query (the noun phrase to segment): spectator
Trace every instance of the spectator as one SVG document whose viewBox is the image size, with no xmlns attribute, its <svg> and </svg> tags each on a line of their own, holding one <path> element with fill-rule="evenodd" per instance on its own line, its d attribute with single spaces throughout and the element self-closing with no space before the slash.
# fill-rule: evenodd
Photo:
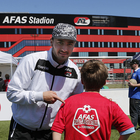
<svg viewBox="0 0 140 140">
<path fill-rule="evenodd" d="M 137 82 L 137 84 L 134 84 L 130 82 L 128 82 L 129 90 L 130 106 L 130 114 L 132 122 L 135 128 L 135 130 L 140 130 L 140 74 L 139 61 L 136 59 L 135 59 L 131 61 L 130 64 L 131 68 L 135 71 L 134 72 L 131 77 L 131 79 L 135 79 Z M 137 127 L 138 124 L 138 129 Z"/>
<path fill-rule="evenodd" d="M 3 78 L 1 76 L 2 76 L 2 72 L 0 71 L 0 91 L 5 91 L 5 86 Z"/>
<path fill-rule="evenodd" d="M 8 78 L 10 78 L 9 74 L 5 74 L 5 81 L 4 79 L 5 87 L 5 91 L 7 91 L 8 85 L 10 81 L 10 79 Z"/>
</svg>

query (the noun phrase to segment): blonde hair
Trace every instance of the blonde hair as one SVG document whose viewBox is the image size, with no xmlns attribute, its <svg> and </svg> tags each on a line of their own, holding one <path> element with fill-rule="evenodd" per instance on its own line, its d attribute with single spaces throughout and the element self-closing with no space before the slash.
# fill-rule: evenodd
<svg viewBox="0 0 140 140">
<path fill-rule="evenodd" d="M 103 87 L 103 86 L 106 82 L 107 76 L 108 78 L 108 73 L 107 68 L 104 64 L 104 63 L 98 60 L 96 60 L 92 59 L 94 60 L 90 60 L 85 63 L 84 64 L 82 68 L 81 69 L 81 78 L 86 90 L 97 90 Z"/>
</svg>

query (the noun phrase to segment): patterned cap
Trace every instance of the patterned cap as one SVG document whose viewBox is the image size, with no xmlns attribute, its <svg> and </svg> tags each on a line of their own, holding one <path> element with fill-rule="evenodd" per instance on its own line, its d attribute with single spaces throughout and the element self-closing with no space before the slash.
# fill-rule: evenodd
<svg viewBox="0 0 140 140">
<path fill-rule="evenodd" d="M 76 40 L 77 34 L 76 28 L 72 25 L 63 23 L 58 23 L 54 28 L 52 33 L 52 37 L 58 39 L 66 39 L 76 41 L 78 40 Z"/>
</svg>

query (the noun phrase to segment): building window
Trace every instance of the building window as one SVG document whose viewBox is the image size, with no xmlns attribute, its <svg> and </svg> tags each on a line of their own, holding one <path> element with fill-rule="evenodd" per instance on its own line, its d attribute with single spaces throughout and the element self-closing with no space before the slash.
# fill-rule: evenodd
<svg viewBox="0 0 140 140">
<path fill-rule="evenodd" d="M 87 45 L 91 42 L 84 42 L 84 47 L 90 47 Z"/>
<path fill-rule="evenodd" d="M 123 48 L 123 42 L 121 42 L 121 48 Z"/>
<path fill-rule="evenodd" d="M 135 36 L 137 36 L 137 30 L 135 30 Z"/>
<path fill-rule="evenodd" d="M 98 46 L 100 49 L 100 42 L 98 42 Z"/>
<path fill-rule="evenodd" d="M 129 45 L 128 42 L 126 42 L 126 46 L 128 49 Z"/>
<path fill-rule="evenodd" d="M 22 29 L 22 34 L 36 34 L 36 29 Z"/>
<path fill-rule="evenodd" d="M 118 56 L 126 56 L 126 52 L 118 52 Z"/>
<path fill-rule="evenodd" d="M 80 29 L 78 29 L 78 35 L 80 35 Z"/>
<path fill-rule="evenodd" d="M 10 45 L 12 45 L 16 42 L 0 42 L 0 48 L 8 48 L 12 46 Z"/>
<path fill-rule="evenodd" d="M 126 42 L 123 42 L 123 48 L 126 48 Z"/>
<path fill-rule="evenodd" d="M 94 42 L 92 42 L 92 47 L 94 47 Z"/>
<path fill-rule="evenodd" d="M 88 42 L 88 47 L 91 47 L 91 42 Z"/>
<path fill-rule="evenodd" d="M 98 35 L 100 35 L 100 29 L 98 29 Z"/>
<path fill-rule="evenodd" d="M 119 30 L 117 30 L 117 35 L 119 35 Z"/>
<path fill-rule="evenodd" d="M 110 42 L 108 42 L 108 48 L 110 48 Z"/>
<path fill-rule="evenodd" d="M 89 52 L 89 56 L 98 56 L 98 52 Z"/>
<path fill-rule="evenodd" d="M 94 47 L 98 47 L 98 42 L 94 42 Z"/>
<path fill-rule="evenodd" d="M 88 35 L 90 35 L 90 29 L 88 29 Z"/>
<path fill-rule="evenodd" d="M 17 28 L 15 28 L 15 34 L 17 34 Z"/>
<path fill-rule="evenodd" d="M 15 34 L 15 29 L 8 29 L 2 28 L 4 29 L 0 29 L 0 34 Z"/>
<path fill-rule="evenodd" d="M 102 35 L 104 35 L 104 30 L 102 28 L 101 32 L 102 30 Z"/>
<path fill-rule="evenodd" d="M 22 34 L 22 31 L 20 27 L 19 32 L 19 34 Z"/>
<path fill-rule="evenodd" d="M 8 47 L 10 47 L 11 46 L 11 42 L 9 42 Z"/>
<path fill-rule="evenodd" d="M 80 42 L 78 42 L 78 47 L 80 47 Z"/>
<path fill-rule="evenodd" d="M 138 48 L 138 43 L 135 43 L 135 48 Z"/>
<path fill-rule="evenodd" d="M 135 43 L 133 41 L 132 46 L 132 48 L 135 48 Z"/>
<path fill-rule="evenodd" d="M 4 46 L 4 42 L 0 42 L 0 48 L 3 48 Z"/>
<path fill-rule="evenodd" d="M 129 35 L 134 36 L 135 35 L 135 31 L 133 30 L 123 30 L 123 35 Z"/>
<path fill-rule="evenodd" d="M 119 68 L 119 63 L 114 63 L 114 67 L 115 69 L 119 69 L 120 67 Z"/>
<path fill-rule="evenodd" d="M 117 42 L 114 42 L 114 48 L 117 48 Z"/>
<path fill-rule="evenodd" d="M 108 56 L 117 56 L 117 52 L 108 52 Z"/>
<path fill-rule="evenodd" d="M 39 29 L 41 30 L 41 34 L 43 34 L 43 29 Z"/>
<path fill-rule="evenodd" d="M 104 30 L 104 35 L 117 35 L 117 31 L 119 30 Z"/>
<path fill-rule="evenodd" d="M 120 30 L 120 35 L 123 35 L 123 30 Z"/>
<path fill-rule="evenodd" d="M 99 52 L 99 56 L 108 56 L 108 52 Z"/>
<path fill-rule="evenodd" d="M 7 45 L 6 44 L 8 43 L 4 42 L 4 46 L 6 49 Z"/>
<path fill-rule="evenodd" d="M 53 29 L 43 29 L 43 34 L 52 34 Z"/>
<path fill-rule="evenodd" d="M 82 47 L 86 47 L 84 45 L 84 42 L 82 42 Z"/>
<path fill-rule="evenodd" d="M 130 48 L 132 48 L 132 42 L 130 42 Z"/>
<path fill-rule="evenodd" d="M 88 56 L 88 52 L 79 52 L 79 57 L 87 57 Z"/>
<path fill-rule="evenodd" d="M 88 35 L 88 29 L 80 29 L 80 34 L 83 35 Z"/>
<path fill-rule="evenodd" d="M 36 29 L 36 34 L 39 34 L 39 29 Z"/>
<path fill-rule="evenodd" d="M 102 43 L 102 47 L 104 48 L 104 42 L 100 42 Z"/>
<path fill-rule="evenodd" d="M 127 56 L 134 56 L 135 54 L 135 52 L 127 52 Z"/>
<path fill-rule="evenodd" d="M 107 68 L 110 68 L 110 64 L 106 64 L 108 63 L 105 64 Z"/>
<path fill-rule="evenodd" d="M 90 34 L 93 35 L 98 35 L 98 30 L 96 29 L 90 29 Z"/>
<path fill-rule="evenodd" d="M 140 36 L 140 31 L 138 31 L 138 35 Z"/>
<path fill-rule="evenodd" d="M 74 57 L 78 56 L 78 52 L 72 52 L 71 57 Z"/>
<path fill-rule="evenodd" d="M 114 42 L 111 42 L 111 45 L 113 49 L 114 47 Z"/>
<path fill-rule="evenodd" d="M 104 42 L 104 46 L 106 49 L 109 45 L 109 42 Z"/>
</svg>

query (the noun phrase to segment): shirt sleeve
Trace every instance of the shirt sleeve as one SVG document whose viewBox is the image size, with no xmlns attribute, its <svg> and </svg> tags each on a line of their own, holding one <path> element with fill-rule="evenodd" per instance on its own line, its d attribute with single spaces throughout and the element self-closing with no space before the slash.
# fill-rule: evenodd
<svg viewBox="0 0 140 140">
<path fill-rule="evenodd" d="M 120 135 L 125 135 L 135 133 L 135 130 L 133 126 L 132 128 L 130 128 L 122 132 L 120 132 Z"/>
<path fill-rule="evenodd" d="M 36 64 L 33 60 L 31 56 L 27 56 L 23 58 L 17 68 L 11 80 L 8 85 L 7 96 L 8 100 L 15 103 L 24 105 L 27 104 L 32 104 L 40 100 L 41 101 L 43 101 L 43 92 L 31 91 L 28 90 L 28 88 L 32 81 L 32 78 L 34 74 L 34 70 L 35 66 L 34 65 Z"/>
<path fill-rule="evenodd" d="M 119 132 L 120 133 L 129 129 L 133 127 L 134 127 L 130 119 L 129 118 L 123 111 L 116 103 L 112 102 L 112 109 L 113 113 L 112 111 L 113 115 L 113 126 L 115 126 L 115 127 Z"/>
<path fill-rule="evenodd" d="M 62 134 L 65 128 L 65 117 L 64 106 L 66 105 L 62 104 L 57 114 L 53 124 L 51 130 Z"/>
</svg>

